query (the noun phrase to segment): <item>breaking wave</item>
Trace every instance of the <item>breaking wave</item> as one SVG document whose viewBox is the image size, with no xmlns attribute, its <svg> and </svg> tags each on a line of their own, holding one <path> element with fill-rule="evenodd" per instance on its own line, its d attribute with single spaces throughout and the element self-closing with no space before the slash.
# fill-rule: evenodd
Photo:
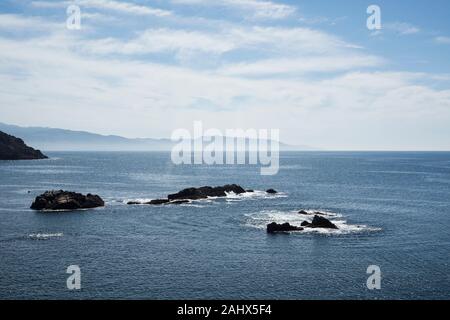
<svg viewBox="0 0 450 320">
<path fill-rule="evenodd" d="M 217 200 L 224 200 L 227 202 L 238 202 L 248 200 L 253 200 L 282 198 L 286 198 L 288 196 L 284 193 L 280 192 L 276 194 L 269 194 L 264 191 L 255 190 L 254 192 L 246 192 L 241 194 L 237 194 L 233 192 L 227 192 L 225 197 L 209 197 L 205 199 L 191 200 L 187 203 L 178 205 L 185 206 L 194 206 L 198 207 L 202 204 L 213 203 Z M 156 199 L 148 198 L 140 198 L 136 199 L 127 199 L 122 201 L 122 203 L 126 204 L 129 202 L 134 202 L 140 205 L 144 205 L 151 201 Z M 170 206 L 170 203 L 165 204 Z"/>
<path fill-rule="evenodd" d="M 32 233 L 34 234 L 29 234 L 28 237 L 35 240 L 46 240 L 52 238 L 54 238 L 63 237 L 63 233 Z"/>
<path fill-rule="evenodd" d="M 311 222 L 317 210 L 307 210 L 308 214 L 299 214 L 298 211 L 288 211 L 266 210 L 258 212 L 244 215 L 245 217 L 244 225 L 248 227 L 266 230 L 267 224 L 274 222 L 281 224 L 282 223 L 289 223 L 295 226 L 300 226 L 303 221 Z M 339 235 L 348 234 L 381 231 L 381 228 L 372 227 L 360 224 L 350 224 L 345 220 L 341 214 L 325 211 L 320 211 L 323 215 L 325 217 L 335 224 L 340 229 L 310 228 L 304 228 L 304 230 L 296 233 L 304 234 L 302 233 L 314 234 Z"/>
</svg>

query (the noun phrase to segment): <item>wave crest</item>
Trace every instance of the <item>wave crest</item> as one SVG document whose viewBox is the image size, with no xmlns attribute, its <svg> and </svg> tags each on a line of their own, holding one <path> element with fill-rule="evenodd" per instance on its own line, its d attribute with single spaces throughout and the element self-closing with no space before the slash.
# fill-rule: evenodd
<svg viewBox="0 0 450 320">
<path fill-rule="evenodd" d="M 32 239 L 39 240 L 44 240 L 52 238 L 63 237 L 63 233 L 59 232 L 61 233 L 37 233 L 29 234 L 28 237 Z"/>
<path fill-rule="evenodd" d="M 300 226 L 303 221 L 311 222 L 314 216 L 314 212 L 318 212 L 318 210 L 307 210 L 307 212 L 312 214 L 304 215 L 300 214 L 296 211 L 264 210 L 256 213 L 246 214 L 245 217 L 244 225 L 248 227 L 264 230 L 267 228 L 267 224 L 274 222 L 279 223 L 279 224 L 289 222 L 291 225 Z M 337 235 L 370 232 L 381 231 L 381 228 L 372 227 L 365 225 L 348 224 L 346 220 L 344 219 L 342 214 L 326 211 L 319 211 L 325 213 L 327 218 L 340 229 L 310 228 L 306 228 L 298 233 Z"/>
</svg>

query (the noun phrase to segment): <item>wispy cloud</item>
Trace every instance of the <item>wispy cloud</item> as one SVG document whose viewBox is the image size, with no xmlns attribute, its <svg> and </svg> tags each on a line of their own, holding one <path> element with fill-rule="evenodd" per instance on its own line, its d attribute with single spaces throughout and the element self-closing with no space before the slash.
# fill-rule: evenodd
<svg viewBox="0 0 450 320">
<path fill-rule="evenodd" d="M 450 37 L 442 36 L 438 36 L 434 38 L 435 42 L 436 42 L 440 44 L 450 44 Z"/>
<path fill-rule="evenodd" d="M 51 29 L 57 28 L 58 24 L 47 20 L 40 17 L 25 16 L 18 14 L 0 14 L 0 29 L 18 31 L 22 29 L 34 30 Z"/>
<path fill-rule="evenodd" d="M 401 22 L 394 22 L 390 23 L 387 23 L 383 25 L 383 29 L 392 31 L 400 35 L 410 35 L 419 33 L 421 31 L 420 28 L 409 23 Z"/>
<path fill-rule="evenodd" d="M 148 29 L 140 33 L 136 37 L 129 39 L 109 38 L 85 41 L 87 51 L 102 54 L 117 53 L 131 55 L 158 52 L 176 52 L 189 50 L 220 54 L 236 50 L 254 51 L 260 54 L 283 56 L 292 56 L 296 57 L 307 54 L 324 54 L 341 51 L 352 50 L 359 50 L 358 46 L 348 43 L 326 33 L 306 28 L 257 27 L 241 27 L 235 26 L 231 28 L 226 27 L 213 32 L 201 31 L 189 31 L 181 29 L 170 29 L 166 28 Z"/>
<path fill-rule="evenodd" d="M 274 2 L 270 1 L 256 0 L 218 0 L 214 1 L 204 0 L 172 0 L 173 3 L 180 4 L 201 5 L 220 6 L 224 6 L 251 13 L 254 18 L 279 19 L 285 18 L 291 15 L 296 12 L 296 8 L 292 6 L 284 4 Z"/>
<path fill-rule="evenodd" d="M 227 26 L 218 30 L 212 31 L 189 31 L 178 29 L 161 28 L 157 29 L 148 29 L 138 34 L 138 36 L 130 39 L 110 38 L 87 41 L 93 52 L 104 54 L 119 53 L 128 55 L 156 52 L 187 50 L 193 50 L 220 54 L 235 50 L 252 50 L 260 54 L 264 53 L 269 55 L 298 57 L 307 54 L 321 54 L 325 55 L 339 51 L 358 50 L 362 47 L 343 41 L 339 38 L 320 31 L 307 28 L 257 27 L 249 27 L 237 26 L 231 27 Z"/>
<path fill-rule="evenodd" d="M 54 8 L 67 6 L 71 4 L 75 4 L 87 8 L 92 8 L 99 9 L 116 11 L 118 12 L 139 15 L 167 16 L 171 15 L 171 11 L 159 9 L 148 6 L 139 5 L 128 2 L 119 1 L 111 0 L 73 0 L 71 1 L 61 1 L 57 2 L 45 1 L 34 1 L 31 3 L 34 7 L 47 8 Z"/>
<path fill-rule="evenodd" d="M 333 72 L 351 70 L 358 68 L 365 68 L 379 66 L 383 64 L 384 60 L 375 56 L 352 54 L 345 55 L 309 56 L 303 58 L 279 59 L 271 59 L 248 63 L 240 63 L 224 67 L 220 72 L 227 75 L 242 76 L 258 76 L 281 75 L 297 75 L 307 73 L 314 73 Z"/>
<path fill-rule="evenodd" d="M 305 24 L 310 25 L 315 25 L 326 24 L 331 25 L 333 26 L 346 20 L 349 17 L 343 16 L 338 17 L 334 18 L 331 18 L 323 16 L 317 16 L 313 17 L 299 17 L 298 21 Z"/>
<path fill-rule="evenodd" d="M 76 48 L 86 53 L 105 56 L 112 55 L 124 55 L 136 58 L 145 57 L 146 54 L 165 53 L 167 57 L 174 57 L 186 66 L 191 62 L 198 65 L 198 60 L 208 59 L 209 63 L 203 65 L 213 72 L 217 72 L 224 75 L 255 76 L 266 77 L 283 75 L 288 76 L 295 74 L 326 72 L 334 72 L 378 66 L 384 64 L 384 59 L 364 53 L 360 47 L 323 32 L 306 28 L 256 27 L 234 27 L 221 29 L 212 32 L 162 28 L 145 30 L 132 39 L 110 38 L 104 38 L 84 41 L 75 43 Z M 229 53 L 242 54 L 252 54 L 251 61 L 234 57 L 229 60 L 221 59 L 214 63 L 211 55 L 222 56 Z"/>
<path fill-rule="evenodd" d="M 91 53 L 100 54 L 114 54 L 137 55 L 161 52 L 171 52 L 176 54 L 187 51 L 196 51 L 210 53 L 221 54 L 232 50 L 236 47 L 233 42 L 211 33 L 202 32 L 160 28 L 162 29 L 150 29 L 143 32 L 134 39 L 124 40 L 116 38 L 109 38 L 94 40 L 89 40 L 84 43 L 84 49 Z"/>
<path fill-rule="evenodd" d="M 118 18 L 114 16 L 101 13 L 97 12 L 87 12 L 84 10 L 82 11 L 81 12 L 81 18 L 84 22 L 84 20 L 88 20 L 96 22 L 101 22 L 110 23 L 119 21 L 119 19 Z"/>
</svg>

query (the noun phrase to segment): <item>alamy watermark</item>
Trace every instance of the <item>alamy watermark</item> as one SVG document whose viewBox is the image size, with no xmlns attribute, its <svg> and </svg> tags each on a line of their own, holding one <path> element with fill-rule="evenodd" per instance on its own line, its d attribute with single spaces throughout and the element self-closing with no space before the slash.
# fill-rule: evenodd
<svg viewBox="0 0 450 320">
<path fill-rule="evenodd" d="M 367 9 L 367 14 L 371 15 L 367 18 L 366 25 L 368 29 L 374 31 L 378 30 L 377 31 L 382 29 L 381 16 L 381 8 L 377 5 L 370 5 Z"/>
<path fill-rule="evenodd" d="M 71 265 L 67 268 L 66 273 L 70 274 L 66 281 L 66 285 L 69 290 L 80 290 L 81 288 L 81 270 L 79 266 L 77 265 Z"/>
<path fill-rule="evenodd" d="M 80 30 L 81 28 L 81 10 L 79 6 L 73 4 L 68 6 L 66 11 L 67 15 L 66 24 L 67 29 L 72 30 Z"/>
<path fill-rule="evenodd" d="M 172 162 L 177 165 L 186 164 L 225 165 L 223 164 L 231 165 L 235 164 L 242 165 L 261 165 L 260 171 L 261 175 L 276 175 L 279 170 L 279 129 L 245 129 L 226 129 L 224 135 L 220 130 L 212 128 L 204 131 L 202 121 L 195 121 L 193 133 L 186 129 L 178 129 L 174 131 L 171 137 L 172 141 L 176 143 L 172 149 L 171 156 Z"/>
<path fill-rule="evenodd" d="M 381 288 L 381 269 L 379 266 L 375 265 L 370 265 L 367 269 L 366 273 L 371 275 L 367 278 L 366 284 L 368 289 L 371 290 L 380 290 Z"/>
</svg>

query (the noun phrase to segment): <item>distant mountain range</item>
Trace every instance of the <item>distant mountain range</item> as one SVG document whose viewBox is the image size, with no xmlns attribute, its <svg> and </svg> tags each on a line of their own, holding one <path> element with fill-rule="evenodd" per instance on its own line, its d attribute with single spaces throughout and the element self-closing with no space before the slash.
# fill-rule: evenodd
<svg viewBox="0 0 450 320">
<path fill-rule="evenodd" d="M 0 123 L 0 130 L 24 140 L 26 144 L 38 149 L 46 151 L 170 151 L 176 143 L 168 139 L 137 138 L 133 139 L 123 137 L 115 135 L 103 135 L 82 131 L 75 131 L 63 129 L 40 127 L 23 127 Z M 280 143 L 280 150 L 285 151 L 298 151 L 315 150 L 314 148 L 303 146 L 296 146 Z"/>
</svg>

